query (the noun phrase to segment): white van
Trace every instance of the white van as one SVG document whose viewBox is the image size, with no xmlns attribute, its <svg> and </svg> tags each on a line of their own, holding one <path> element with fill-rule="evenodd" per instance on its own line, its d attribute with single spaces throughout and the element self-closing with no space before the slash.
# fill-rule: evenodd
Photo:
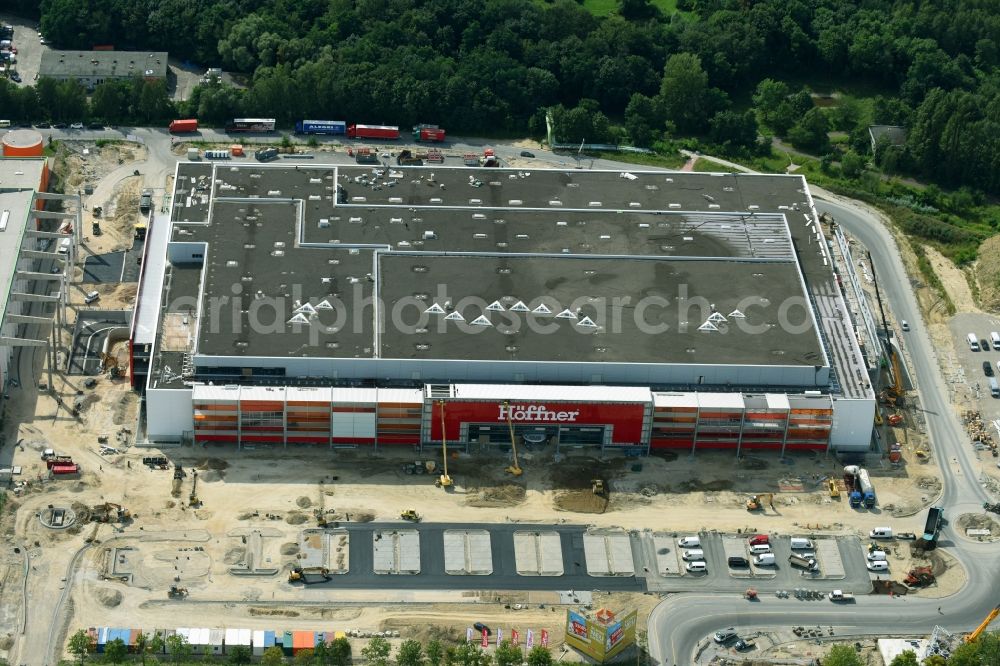
<svg viewBox="0 0 1000 666">
<path fill-rule="evenodd" d="M 891 527 L 877 527 L 869 532 L 870 538 L 893 539 L 893 532 Z"/>
<path fill-rule="evenodd" d="M 971 351 L 977 352 L 980 351 L 979 341 L 975 334 L 969 333 L 967 336 L 967 340 L 970 347 Z"/>
<path fill-rule="evenodd" d="M 790 540 L 790 547 L 793 549 L 810 549 L 814 548 L 813 543 L 810 539 L 804 538 L 800 538 L 792 537 Z"/>
<path fill-rule="evenodd" d="M 994 350 L 1000 350 L 1000 333 L 995 331 L 990 333 L 991 342 Z"/>
<path fill-rule="evenodd" d="M 700 547 L 700 538 L 697 536 L 687 536 L 678 540 L 678 545 L 683 548 L 696 548 Z"/>
<path fill-rule="evenodd" d="M 1000 385 L 995 377 L 988 377 L 987 379 L 992 397 L 996 398 L 1000 398 Z"/>
<path fill-rule="evenodd" d="M 693 549 L 691 550 L 685 550 L 682 556 L 683 560 L 687 561 L 691 561 L 704 560 L 704 551 L 700 549 Z"/>
<path fill-rule="evenodd" d="M 884 561 L 887 559 L 885 551 L 877 550 L 868 553 L 867 558 L 870 561 Z"/>
<path fill-rule="evenodd" d="M 767 553 L 771 553 L 770 545 L 766 544 L 758 544 L 749 546 L 749 552 L 754 555 L 758 555 Z"/>
<path fill-rule="evenodd" d="M 0 128 L 8 128 L 12 125 L 10 120 L 0 120 Z"/>
<path fill-rule="evenodd" d="M 878 561 L 869 561 L 867 564 L 867 568 L 871 571 L 887 571 L 889 568 L 889 563 L 883 560 Z"/>
<path fill-rule="evenodd" d="M 686 571 L 693 573 L 702 573 L 707 572 L 707 564 L 702 560 L 700 561 L 694 561 L 686 563 Z"/>
<path fill-rule="evenodd" d="M 774 553 L 762 553 L 764 554 L 757 555 L 754 559 L 754 563 L 758 566 L 774 566 L 776 561 Z"/>
</svg>

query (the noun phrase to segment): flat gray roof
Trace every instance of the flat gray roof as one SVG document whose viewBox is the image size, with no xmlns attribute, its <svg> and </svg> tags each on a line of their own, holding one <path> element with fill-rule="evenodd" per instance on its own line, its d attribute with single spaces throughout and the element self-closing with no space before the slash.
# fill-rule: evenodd
<svg viewBox="0 0 1000 666">
<path fill-rule="evenodd" d="M 66 78 L 122 78 L 132 76 L 166 79 L 168 68 L 167 64 L 168 52 L 128 51 L 66 51 L 49 49 L 42 52 L 39 75 L 43 77 Z"/>
<path fill-rule="evenodd" d="M 826 366 L 804 279 L 833 280 L 812 231 L 805 226 L 810 207 L 803 178 L 654 172 L 530 171 L 434 167 L 276 166 L 224 162 L 180 164 L 174 197 L 172 242 L 204 244 L 204 275 L 196 337 L 198 354 L 211 356 L 369 358 Z M 199 295 L 194 281 L 182 280 L 173 285 L 172 297 Z"/>
</svg>

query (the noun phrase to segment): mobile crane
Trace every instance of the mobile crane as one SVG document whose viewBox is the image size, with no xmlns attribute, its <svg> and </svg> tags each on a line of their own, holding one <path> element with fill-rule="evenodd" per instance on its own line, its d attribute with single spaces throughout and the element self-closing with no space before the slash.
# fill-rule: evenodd
<svg viewBox="0 0 1000 666">
<path fill-rule="evenodd" d="M 975 642 L 988 627 L 1000 614 L 1000 605 L 998 605 L 992 609 L 979 626 L 969 634 L 965 636 L 964 641 L 967 643 Z"/>
</svg>

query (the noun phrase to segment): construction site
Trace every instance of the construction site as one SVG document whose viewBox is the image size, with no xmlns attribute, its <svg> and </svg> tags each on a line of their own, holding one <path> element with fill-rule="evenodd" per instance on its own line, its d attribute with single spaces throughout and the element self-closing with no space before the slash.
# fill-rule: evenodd
<svg viewBox="0 0 1000 666">
<path fill-rule="evenodd" d="M 91 188 L 80 223 L 92 231 L 98 205 L 101 234 L 86 233 L 68 293 L 70 313 L 51 382 L 26 382 L 6 400 L 3 453 L 13 455 L 1 529 L 16 549 L 0 561 L 0 593 L 19 598 L 27 566 L 32 579 L 32 610 L 6 604 L 0 614 L 0 653 L 28 640 L 60 656 L 72 632 L 113 627 L 182 633 L 205 654 L 222 654 L 229 638 L 212 632 L 234 627 L 233 644 L 257 646 L 254 635 L 310 631 L 314 640 L 346 636 L 359 652 L 369 637 L 463 642 L 474 622 L 545 637 L 557 654 L 565 643 L 567 608 L 635 609 L 640 645 L 650 612 L 665 591 L 828 593 L 835 589 L 934 598 L 952 596 L 966 581 L 954 558 L 924 538 L 942 482 L 905 374 L 905 349 L 892 355 L 871 384 L 846 384 L 845 376 L 881 363 L 847 347 L 832 350 L 824 327 L 845 325 L 821 304 L 805 331 L 749 352 L 730 337 L 699 341 L 697 328 L 717 312 L 735 332 L 737 299 L 715 293 L 669 369 L 640 383 L 621 381 L 654 356 L 637 330 L 629 343 L 578 341 L 565 332 L 550 340 L 522 333 L 511 352 L 494 300 L 510 315 L 547 291 L 577 330 L 584 318 L 606 325 L 574 300 L 586 291 L 557 292 L 565 269 L 546 272 L 540 259 L 561 254 L 561 224 L 595 227 L 572 243 L 609 236 L 638 257 L 657 223 L 700 257 L 691 266 L 723 256 L 771 251 L 802 293 L 819 283 L 825 260 L 857 265 L 855 243 L 839 242 L 829 220 L 818 221 L 799 239 L 805 182 L 753 184 L 673 180 L 682 209 L 706 216 L 736 188 L 764 219 L 767 193 L 774 197 L 767 230 L 736 251 L 726 221 L 636 211 L 654 176 L 667 191 L 673 176 L 642 174 L 622 201 L 635 237 L 614 226 L 608 181 L 634 182 L 618 175 L 464 170 L 425 172 L 356 187 L 363 170 L 306 164 L 272 180 L 269 189 L 348 197 L 365 221 L 302 209 L 303 226 L 250 242 L 230 232 L 255 214 L 250 206 L 227 200 L 227 187 L 251 187 L 267 169 L 249 163 L 240 173 L 184 160 L 184 145 L 171 150 L 180 167 L 154 166 L 144 149 L 74 156 L 65 163 L 67 188 Z M 452 288 L 468 270 L 462 258 L 410 257 L 349 248 L 443 237 L 445 217 L 395 221 L 409 205 L 436 206 L 430 199 L 469 189 L 448 228 L 475 226 L 491 182 L 528 184 L 518 210 L 504 210 L 506 243 L 535 243 L 531 282 L 504 284 L 471 308 L 451 307 L 473 290 L 438 298 L 415 266 L 442 271 Z M 250 267 L 257 280 L 244 294 L 299 278 L 268 267 L 265 257 L 303 243 L 301 273 L 333 277 L 342 287 L 300 293 L 278 323 L 305 315 L 277 338 L 209 333 L 198 307 Z M 371 321 L 356 332 L 323 330 L 307 357 L 293 355 L 315 328 L 333 326 L 320 304 L 356 286 L 390 304 L 426 292 L 419 315 L 432 320 L 422 350 L 397 332 L 376 338 Z M 584 386 L 560 369 L 560 384 L 516 385 L 514 366 L 573 364 L 588 357 L 603 368 L 603 386 Z M 140 270 L 160 268 L 160 276 L 88 283 L 93 256 L 115 252 Z M 732 569 L 725 560 L 746 555 L 746 534 L 773 534 L 782 566 Z M 946 518 L 984 543 L 1000 539 L 995 508 Z M 134 172 L 161 174 L 172 206 L 138 213 L 140 192 L 151 183 Z M 488 337 L 473 337 L 435 321 L 453 312 L 490 319 Z M 788 536 L 813 540 L 816 573 L 801 575 L 788 552 Z M 709 573 L 692 573 L 677 539 L 701 534 Z M 753 383 L 732 374 L 734 360 L 765 366 L 780 357 L 783 371 Z M 461 382 L 432 374 L 446 346 L 463 366 Z M 239 257 L 208 258 L 208 286 L 194 254 L 229 242 Z M 307 246 L 333 241 L 345 246 L 335 267 Z M 527 230 L 530 207 L 542 207 L 553 237 Z M 655 277 L 623 279 L 609 263 L 607 276 L 638 295 Z M 780 654 L 797 636 L 758 640 L 759 654 Z M 801 242 L 818 254 L 803 266 L 783 255 Z M 825 293 L 838 308 L 857 308 L 855 291 Z M 970 435 L 990 447 L 989 433 L 968 415 Z M 886 571 L 868 568 L 874 542 L 885 555 Z M 704 378 L 669 375 L 695 359 Z M 781 423 L 781 436 L 750 423 L 765 416 Z M 889 436 L 878 451 L 869 448 L 872 424 Z M 517 260 L 476 259 L 490 273 Z M 259 201 L 258 220 L 279 223 L 266 207 L 280 203 Z M 814 229 L 832 240 L 819 251 L 808 238 Z M 875 293 L 860 267 L 859 293 Z M 889 541 L 871 537 L 883 525 L 895 532 Z M 763 242 L 781 231 L 788 247 Z M 98 290 L 100 311 L 83 301 Z M 509 209 L 514 194 L 491 203 Z M 35 379 L 49 370 L 39 356 Z M 384 269 L 367 280 L 374 259 Z M 472 172 L 488 189 L 467 184 Z M 201 177 L 212 192 L 197 195 Z M 798 214 L 794 227 L 777 219 Z M 573 649 L 564 659 L 586 659 Z"/>
</svg>

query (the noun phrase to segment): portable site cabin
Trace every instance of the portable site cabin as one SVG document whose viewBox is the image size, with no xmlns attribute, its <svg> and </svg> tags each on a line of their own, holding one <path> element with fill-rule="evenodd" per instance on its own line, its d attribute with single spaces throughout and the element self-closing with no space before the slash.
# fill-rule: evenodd
<svg viewBox="0 0 1000 666">
<path fill-rule="evenodd" d="M 107 642 L 110 629 L 106 627 L 99 628 L 97 633 L 96 652 L 100 654 L 104 653 Z"/>
<path fill-rule="evenodd" d="M 188 642 L 192 649 L 192 653 L 200 655 L 209 654 L 209 636 L 210 630 L 207 628 L 199 628 L 195 627 L 189 629 Z"/>
<path fill-rule="evenodd" d="M 163 647 L 160 654 L 167 654 L 167 639 L 175 634 L 175 630 L 171 629 L 163 629 L 156 632 L 162 640 Z"/>
<path fill-rule="evenodd" d="M 262 631 L 255 631 L 253 638 L 253 654 L 256 656 L 261 656 L 268 649 L 276 645 L 276 633 L 272 630 L 266 630 Z"/>
<path fill-rule="evenodd" d="M 237 629 L 229 628 L 225 630 L 224 645 L 226 652 L 228 653 L 229 648 L 236 646 L 243 646 L 250 648 L 252 644 L 252 630 L 248 629 Z"/>
<path fill-rule="evenodd" d="M 87 629 L 87 634 L 89 641 L 88 652 L 95 652 L 98 639 L 98 635 L 99 629 L 91 627 Z"/>
<path fill-rule="evenodd" d="M 294 631 L 292 638 L 292 655 L 297 654 L 303 650 L 308 649 L 314 649 L 317 643 L 317 636 L 315 632 L 309 631 Z"/>
<path fill-rule="evenodd" d="M 137 651 L 139 635 L 143 633 L 141 629 L 128 629 L 128 639 L 123 639 L 127 646 L 130 653 L 133 653 Z"/>
<path fill-rule="evenodd" d="M 209 649 L 206 654 L 218 655 L 222 655 L 224 650 L 224 644 L 225 630 L 218 628 L 209 629 L 209 641 L 208 639 Z"/>
<path fill-rule="evenodd" d="M 286 656 L 292 656 L 293 652 L 293 631 L 284 631 L 281 637 L 281 645 L 283 652 Z"/>
<path fill-rule="evenodd" d="M 190 644 L 190 636 L 191 628 L 176 628 L 173 633 L 181 637 L 186 643 Z M 167 652 L 169 653 L 169 649 Z"/>
</svg>

